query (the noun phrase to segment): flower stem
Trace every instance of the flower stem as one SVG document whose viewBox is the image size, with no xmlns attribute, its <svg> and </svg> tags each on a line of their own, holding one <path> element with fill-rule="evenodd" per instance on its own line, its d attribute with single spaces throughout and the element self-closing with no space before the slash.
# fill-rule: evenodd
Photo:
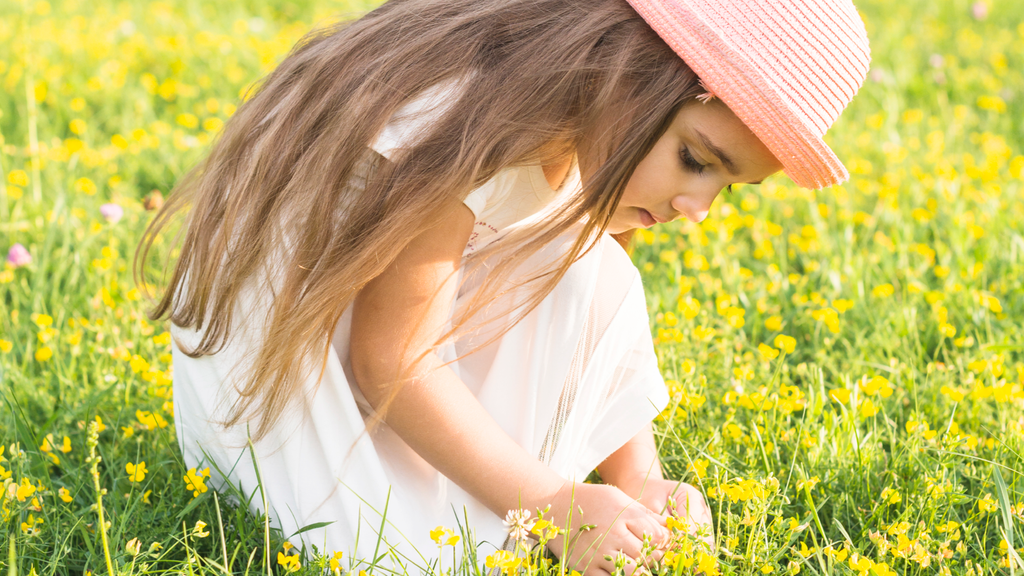
<svg viewBox="0 0 1024 576">
<path fill-rule="evenodd" d="M 105 521 L 102 499 L 107 489 L 101 488 L 100 483 L 98 465 L 102 458 L 95 453 L 98 443 L 99 430 L 97 421 L 90 421 L 88 429 L 88 437 L 87 442 L 89 450 L 89 456 L 88 460 L 96 494 L 96 507 L 101 538 L 108 575 L 115 576 L 113 569 L 107 534 L 107 525 Z"/>
</svg>

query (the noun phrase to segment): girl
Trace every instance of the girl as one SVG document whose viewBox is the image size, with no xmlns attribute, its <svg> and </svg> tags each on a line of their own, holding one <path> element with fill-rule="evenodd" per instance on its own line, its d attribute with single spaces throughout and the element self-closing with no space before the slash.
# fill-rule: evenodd
<svg viewBox="0 0 1024 576">
<path fill-rule="evenodd" d="M 439 553 L 427 534 L 437 525 L 465 525 L 496 548 L 508 544 L 507 511 L 550 508 L 548 515 L 571 532 L 587 523 L 598 528 L 580 534 L 565 560 L 590 576 L 614 570 L 606 555 L 639 556 L 645 536 L 664 541 L 667 512 L 708 524 L 711 513 L 694 487 L 663 479 L 650 423 L 669 401 L 654 358 L 640 278 L 622 248 L 609 236 L 681 217 L 700 223 L 720 190 L 740 181 L 755 183 L 781 169 L 802 186 L 823 187 L 844 180 L 847 173 L 821 137 L 855 93 L 867 72 L 868 52 L 863 24 L 848 0 L 593 0 L 392 0 L 357 21 L 312 33 L 269 75 L 229 122 L 206 160 L 184 179 L 147 234 L 145 249 L 176 214 L 188 209 L 180 256 L 154 317 L 170 316 L 174 338 L 175 412 L 179 442 L 189 467 L 212 469 L 213 487 L 235 487 L 289 536 L 314 523 L 300 538 L 322 551 L 340 550 L 361 559 L 389 549 L 394 558 L 420 563 Z M 596 466 L 605 484 L 581 483 Z M 513 538 L 522 517 L 510 514 Z M 560 538 L 550 546 L 563 555 Z"/>
</svg>

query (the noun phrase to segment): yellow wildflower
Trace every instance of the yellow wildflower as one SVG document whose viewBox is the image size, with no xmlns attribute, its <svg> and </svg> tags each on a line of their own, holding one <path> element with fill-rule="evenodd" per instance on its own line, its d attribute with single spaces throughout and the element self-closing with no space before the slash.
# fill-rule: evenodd
<svg viewBox="0 0 1024 576">
<path fill-rule="evenodd" d="M 831 399 L 841 404 L 845 404 L 849 401 L 850 395 L 850 391 L 845 388 L 838 388 L 830 390 L 829 395 Z"/>
<path fill-rule="evenodd" d="M 336 572 L 340 570 L 340 561 L 343 556 L 343 552 L 337 551 L 332 556 L 329 561 L 329 566 L 330 570 Z"/>
<path fill-rule="evenodd" d="M 870 398 L 865 398 L 860 404 L 859 409 L 859 413 L 862 418 L 866 418 L 871 417 L 877 414 L 879 410 L 875 405 Z"/>
<path fill-rule="evenodd" d="M 759 343 L 758 350 L 765 359 L 769 361 L 774 360 L 779 354 L 779 350 L 776 349 L 769 346 L 764 343 Z"/>
<path fill-rule="evenodd" d="M 871 292 L 872 296 L 879 298 L 886 298 L 892 296 L 894 293 L 894 288 L 892 284 L 888 283 L 885 283 L 875 287 Z"/>
<path fill-rule="evenodd" d="M 193 497 L 198 497 L 200 493 L 205 493 L 208 489 L 204 481 L 211 475 L 208 467 L 201 471 L 197 472 L 195 468 L 190 468 L 183 477 L 187 490 L 193 491 Z"/>
<path fill-rule="evenodd" d="M 796 339 L 784 334 L 778 334 L 773 341 L 775 347 L 788 354 L 792 354 L 795 350 L 796 344 Z"/>
<path fill-rule="evenodd" d="M 126 464 L 126 471 L 131 482 L 142 482 L 144 479 L 147 472 L 145 461 L 140 461 L 137 465 L 130 462 Z"/>
</svg>

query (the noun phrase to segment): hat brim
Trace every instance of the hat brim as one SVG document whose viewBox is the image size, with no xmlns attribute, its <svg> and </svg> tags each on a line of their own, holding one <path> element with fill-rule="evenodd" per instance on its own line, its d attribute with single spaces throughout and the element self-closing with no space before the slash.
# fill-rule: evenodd
<svg viewBox="0 0 1024 576">
<path fill-rule="evenodd" d="M 803 121 L 803 114 L 780 93 L 770 88 L 775 84 L 742 54 L 729 47 L 701 18 L 689 13 L 679 4 L 646 0 L 628 0 L 635 10 L 687 64 L 716 97 L 722 100 L 782 164 L 784 171 L 797 185 L 808 188 L 823 188 L 849 180 L 849 173 L 836 155 L 808 121 Z M 688 22 L 687 26 L 670 25 L 680 21 Z"/>
</svg>

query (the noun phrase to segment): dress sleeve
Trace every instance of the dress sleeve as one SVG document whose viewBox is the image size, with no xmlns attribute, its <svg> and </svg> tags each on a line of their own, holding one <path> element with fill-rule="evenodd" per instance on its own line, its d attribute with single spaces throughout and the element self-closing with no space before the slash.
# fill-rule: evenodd
<svg viewBox="0 0 1024 576">
<path fill-rule="evenodd" d="M 455 100 L 459 87 L 457 82 L 449 81 L 432 87 L 404 105 L 395 113 L 370 147 L 390 161 L 402 150 L 412 147 L 420 140 L 430 124 L 442 116 Z M 492 180 L 471 191 L 463 201 L 477 219 L 481 218 L 489 203 L 494 197 L 495 190 L 503 188 Z"/>
<path fill-rule="evenodd" d="M 455 81 L 449 81 L 429 88 L 402 106 L 392 117 L 370 147 L 388 159 L 392 159 L 397 151 L 414 146 L 421 138 L 430 125 L 444 114 L 455 101 L 459 87 Z"/>
</svg>

